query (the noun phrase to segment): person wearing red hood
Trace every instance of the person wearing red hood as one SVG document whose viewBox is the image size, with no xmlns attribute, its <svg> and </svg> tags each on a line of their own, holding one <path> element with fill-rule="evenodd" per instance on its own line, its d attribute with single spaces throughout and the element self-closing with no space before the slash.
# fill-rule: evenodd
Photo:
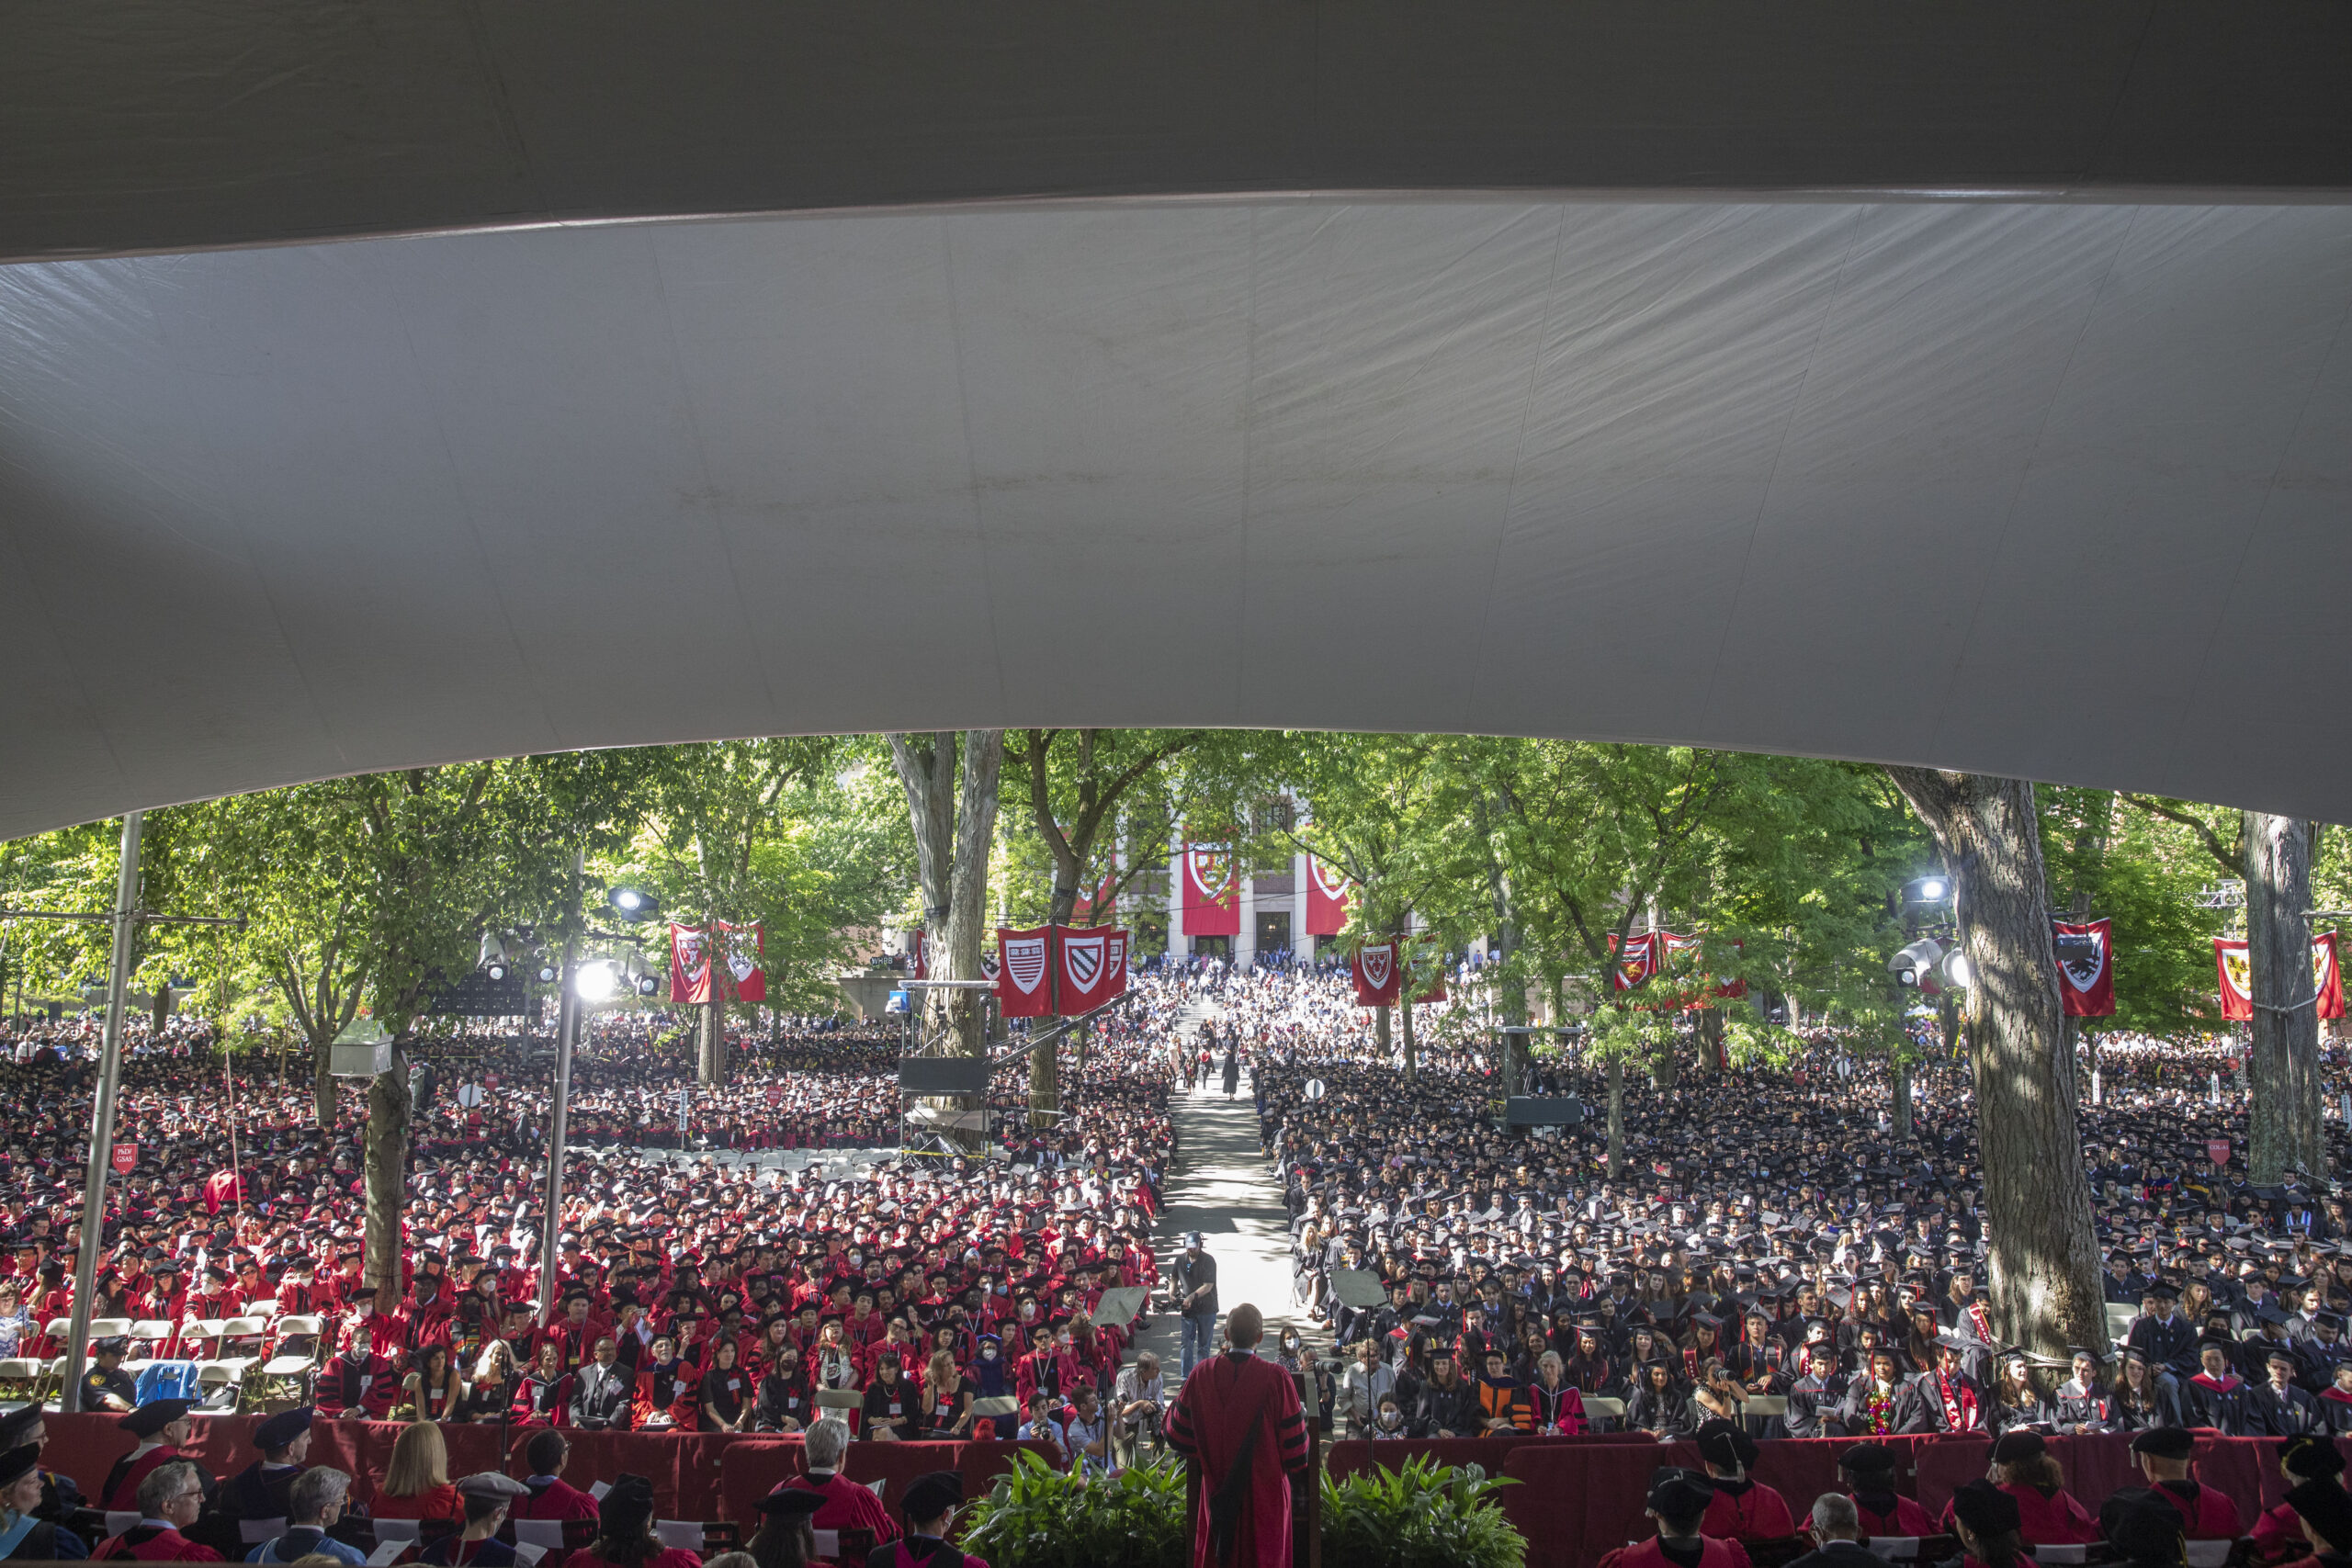
<svg viewBox="0 0 2352 1568">
<path fill-rule="evenodd" d="M 134 1506 L 140 1517 L 137 1525 L 101 1542 L 91 1553 L 91 1561 L 221 1562 L 220 1552 L 187 1539 L 182 1532 L 194 1523 L 205 1506 L 204 1476 L 195 1463 L 174 1460 L 149 1471 L 138 1484 Z"/>
<path fill-rule="evenodd" d="M 139 1441 L 132 1450 L 115 1462 L 99 1492 L 101 1508 L 125 1512 L 136 1506 L 137 1492 L 146 1477 L 160 1467 L 181 1459 L 181 1447 L 192 1439 L 194 1429 L 190 1402 L 180 1399 L 149 1401 L 121 1418 L 118 1424 Z M 190 1463 L 189 1468 L 197 1473 L 200 1489 L 208 1499 L 217 1491 L 217 1483 L 199 1467 Z"/>
<path fill-rule="evenodd" d="M 2314 1434 L 2290 1438 L 2280 1446 L 2278 1461 L 2280 1473 L 2292 1488 L 2319 1483 L 2340 1488 L 2346 1461 L 2332 1438 Z M 2283 1556 L 2297 1556 L 2304 1540 L 2301 1516 L 2292 1505 L 2284 1502 L 2262 1514 L 2248 1533 L 2254 1541 L 2257 1562 L 2277 1562 Z"/>
<path fill-rule="evenodd" d="M 1894 1491 L 1895 1456 L 1894 1451 L 1877 1443 L 1860 1443 L 1842 1450 L 1837 1459 L 1839 1478 L 1855 1505 L 1859 1524 L 1865 1537 L 1920 1538 L 1937 1534 L 1937 1527 L 1926 1509 L 1915 1500 Z"/>
<path fill-rule="evenodd" d="M 826 1500 L 811 1518 L 812 1529 L 865 1529 L 873 1531 L 876 1543 L 897 1540 L 900 1530 L 876 1496 L 868 1488 L 839 1474 L 838 1469 L 850 1438 L 847 1425 L 830 1416 L 811 1425 L 803 1442 L 807 1473 L 788 1480 L 775 1490 L 795 1486 L 821 1495 Z"/>
<path fill-rule="evenodd" d="M 2015 1429 L 1995 1441 L 1986 1482 L 2016 1502 L 2019 1516 L 2018 1533 L 2027 1546 L 2086 1544 L 2100 1539 L 2098 1524 L 2084 1506 L 2064 1489 L 2062 1472 L 2041 1434 Z M 1956 1517 L 1957 1498 L 1944 1517 L 1948 1527 Z"/>
<path fill-rule="evenodd" d="M 1760 1451 L 1758 1442 L 1734 1421 L 1716 1417 L 1702 1423 L 1694 1437 L 1714 1493 L 1701 1523 L 1703 1536 L 1744 1541 L 1784 1539 L 1797 1533 L 1796 1520 L 1784 1496 L 1774 1488 L 1753 1479 L 1747 1470 Z"/>
<path fill-rule="evenodd" d="M 1611 1551 L 1601 1558 L 1599 1568 L 1749 1568 L 1750 1560 L 1739 1541 L 1704 1535 L 1702 1523 L 1716 1489 L 1705 1476 L 1684 1469 L 1667 1467 L 1655 1471 L 1645 1501 L 1645 1515 L 1657 1524 L 1657 1535 L 1653 1539 Z"/>
<path fill-rule="evenodd" d="M 2195 1540 L 2234 1540 L 2242 1533 L 2240 1512 L 2235 1503 L 2217 1488 L 2189 1479 L 2193 1435 L 2182 1427 L 2163 1427 L 2137 1434 L 2130 1444 L 2133 1459 L 2154 1495 L 2175 1507 L 2182 1515 L 2186 1539 Z"/>
</svg>

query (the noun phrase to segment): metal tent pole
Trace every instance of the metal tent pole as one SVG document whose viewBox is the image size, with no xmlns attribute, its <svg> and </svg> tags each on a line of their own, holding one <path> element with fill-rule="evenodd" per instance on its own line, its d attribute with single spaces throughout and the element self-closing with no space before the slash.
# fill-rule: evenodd
<svg viewBox="0 0 2352 1568">
<path fill-rule="evenodd" d="M 120 1074 L 121 1032 L 137 915 L 141 813 L 132 809 L 123 819 L 117 897 L 112 916 L 111 971 L 85 1179 L 85 1196 L 76 1268 L 65 1376 L 61 1393 L 61 1411 L 76 1412 L 86 1359 L 97 1264 L 103 1243 L 107 1179 L 111 1167 L 115 1110 Z"/>
<path fill-rule="evenodd" d="M 551 1323 L 559 1308 L 556 1276 L 568 1124 L 568 1102 L 573 1045 L 579 1010 L 575 981 L 580 930 L 585 921 L 581 907 L 581 878 L 584 873 L 584 850 L 575 852 L 572 873 L 572 908 L 559 976 L 560 992 L 554 1083 L 552 1096 L 546 1202 L 540 1253 L 541 1324 Z"/>
</svg>

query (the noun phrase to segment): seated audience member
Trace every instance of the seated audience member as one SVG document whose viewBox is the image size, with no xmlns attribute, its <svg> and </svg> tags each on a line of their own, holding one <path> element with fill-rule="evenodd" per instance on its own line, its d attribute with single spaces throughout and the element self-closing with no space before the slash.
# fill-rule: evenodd
<svg viewBox="0 0 2352 1568">
<path fill-rule="evenodd" d="M 2241 1534 L 2241 1518 L 2236 1504 L 2221 1491 L 2190 1479 L 2193 1434 L 2184 1428 L 2156 1428 L 2135 1436 L 2130 1450 L 2152 1495 L 2171 1505 L 2181 1513 L 2187 1539 L 2233 1540 Z"/>
<path fill-rule="evenodd" d="M 1838 1460 L 1839 1481 L 1855 1506 L 1863 1537 L 1921 1538 L 1939 1533 L 1934 1522 L 1921 1504 L 1894 1491 L 1896 1459 L 1892 1450 L 1878 1443 L 1860 1443 L 1841 1450 Z"/>
<path fill-rule="evenodd" d="M 1963 1549 L 1962 1568 L 2018 1568 L 2019 1563 L 2032 1562 L 2020 1535 L 2020 1510 L 2014 1495 L 1986 1479 L 1964 1483 L 1955 1489 L 1949 1517 Z"/>
<path fill-rule="evenodd" d="M 1702 1474 L 1670 1467 L 1656 1471 L 1645 1498 L 1645 1517 L 1655 1522 L 1657 1533 L 1652 1539 L 1611 1551 L 1603 1556 L 1598 1568 L 1748 1568 L 1749 1559 L 1739 1542 L 1703 1535 L 1701 1526 L 1713 1499 L 1714 1488 Z"/>
<path fill-rule="evenodd" d="M 1713 1492 L 1702 1523 L 1702 1534 L 1712 1537 L 1747 1541 L 1784 1539 L 1796 1533 L 1795 1519 L 1783 1495 L 1771 1486 L 1753 1480 L 1747 1471 L 1760 1451 L 1758 1442 L 1732 1420 L 1717 1419 L 1702 1424 L 1695 1439 Z"/>
<path fill-rule="evenodd" d="M 514 1548 L 496 1539 L 514 1501 L 528 1495 L 526 1485 L 494 1471 L 469 1475 L 454 1483 L 463 1501 L 464 1521 L 461 1530 L 425 1546 L 419 1560 L 436 1568 L 511 1568 L 519 1556 Z"/>
<path fill-rule="evenodd" d="M 150 1472 L 139 1482 L 134 1504 L 140 1518 L 131 1528 L 101 1542 L 90 1554 L 93 1561 L 135 1560 L 139 1561 L 220 1562 L 220 1552 L 187 1539 L 183 1532 L 194 1525 L 203 1506 L 203 1489 L 197 1465 L 175 1459 Z"/>
<path fill-rule="evenodd" d="M 1826 1493 L 1815 1500 L 1810 1517 L 1811 1533 L 1819 1545 L 1815 1550 L 1794 1560 L 1788 1568 L 1880 1568 L 1882 1560 L 1860 1543 L 1861 1530 L 1852 1498 L 1838 1493 Z"/>
<path fill-rule="evenodd" d="M 283 1535 L 254 1548 L 246 1556 L 247 1562 L 290 1564 L 307 1556 L 326 1556 L 352 1565 L 366 1562 L 366 1553 L 326 1534 L 340 1521 L 346 1506 L 351 1479 L 347 1472 L 322 1465 L 303 1470 L 288 1486 L 285 1506 L 288 1528 Z"/>
</svg>

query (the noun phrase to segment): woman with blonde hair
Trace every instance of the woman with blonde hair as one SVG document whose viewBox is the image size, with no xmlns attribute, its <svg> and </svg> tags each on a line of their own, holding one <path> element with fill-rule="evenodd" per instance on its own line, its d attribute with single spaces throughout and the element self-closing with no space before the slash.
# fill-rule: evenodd
<svg viewBox="0 0 2352 1568">
<path fill-rule="evenodd" d="M 967 1438 L 972 1419 L 973 1392 L 949 1351 L 942 1348 L 931 1356 L 922 1385 L 921 1430 L 923 1437 L 939 1440 L 953 1440 Z"/>
<path fill-rule="evenodd" d="M 492 1339 L 486 1344 L 478 1359 L 456 1419 L 471 1422 L 492 1422 L 507 1418 L 514 1400 L 518 1370 L 510 1345 L 503 1339 Z"/>
<path fill-rule="evenodd" d="M 374 1517 L 402 1519 L 447 1519 L 454 1528 L 462 1529 L 465 1518 L 464 1501 L 447 1477 L 447 1450 L 436 1423 L 421 1421 L 407 1425 L 398 1437 L 371 1508 Z"/>
</svg>

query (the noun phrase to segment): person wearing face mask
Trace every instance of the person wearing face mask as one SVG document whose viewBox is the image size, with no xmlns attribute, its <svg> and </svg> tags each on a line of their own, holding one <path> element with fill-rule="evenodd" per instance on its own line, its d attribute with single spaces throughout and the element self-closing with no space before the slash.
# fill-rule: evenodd
<svg viewBox="0 0 2352 1568">
<path fill-rule="evenodd" d="M 1001 1341 L 995 1333 L 984 1333 L 978 1337 L 975 1358 L 968 1371 L 978 1398 L 986 1399 L 1001 1398 L 1016 1393 L 1011 1371 L 1004 1359 Z"/>
<path fill-rule="evenodd" d="M 803 1431 L 810 1419 L 813 1393 L 803 1370 L 798 1349 L 787 1342 L 775 1350 L 770 1366 L 760 1381 L 754 1412 L 755 1429 L 762 1432 L 796 1433 Z"/>
<path fill-rule="evenodd" d="M 1359 1434 L 1374 1439 L 1403 1439 L 1411 1436 L 1404 1410 L 1396 1393 L 1392 1390 L 1379 1395 L 1368 1430 Z"/>
</svg>

